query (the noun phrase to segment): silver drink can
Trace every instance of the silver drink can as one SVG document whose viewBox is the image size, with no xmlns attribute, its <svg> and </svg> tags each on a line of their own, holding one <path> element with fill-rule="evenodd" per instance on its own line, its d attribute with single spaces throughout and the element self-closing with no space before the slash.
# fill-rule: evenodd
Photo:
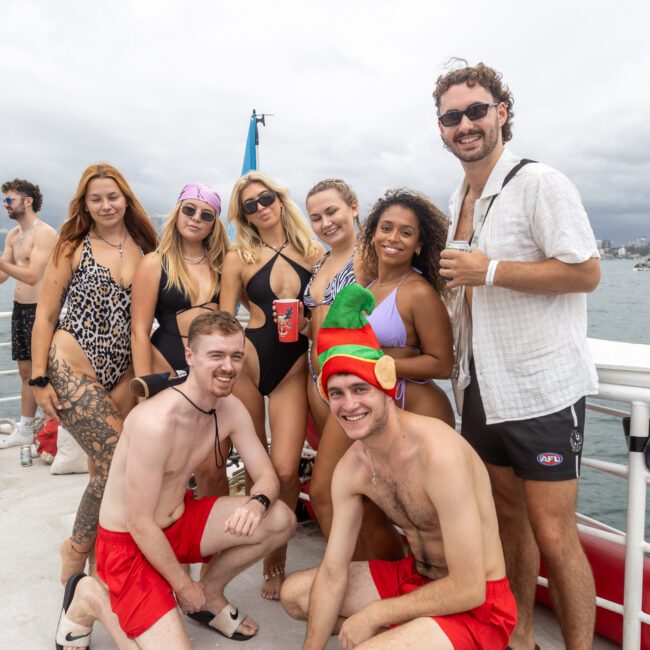
<svg viewBox="0 0 650 650">
<path fill-rule="evenodd" d="M 446 249 L 462 251 L 463 252 L 467 252 L 470 250 L 470 246 L 467 241 L 459 240 L 452 240 L 446 243 Z M 446 281 L 449 281 L 453 278 L 446 277 L 441 278 Z"/>
<path fill-rule="evenodd" d="M 25 467 L 32 466 L 33 463 L 31 453 L 31 445 L 23 445 L 20 449 L 20 458 L 21 466 Z"/>
<path fill-rule="evenodd" d="M 447 249 L 456 250 L 467 252 L 470 250 L 470 246 L 467 241 L 457 240 L 452 240 L 447 243 L 446 247 Z"/>
</svg>

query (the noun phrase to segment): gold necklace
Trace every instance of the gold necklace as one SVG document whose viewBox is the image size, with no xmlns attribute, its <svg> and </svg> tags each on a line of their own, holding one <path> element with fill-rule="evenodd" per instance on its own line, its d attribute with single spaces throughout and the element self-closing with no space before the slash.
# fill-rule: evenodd
<svg viewBox="0 0 650 650">
<path fill-rule="evenodd" d="M 106 239 L 94 228 L 93 230 L 95 235 L 110 246 L 118 249 L 119 255 L 121 261 L 123 258 L 123 247 L 125 243 L 128 236 L 128 230 L 125 230 L 125 234 L 122 241 L 114 244 Z"/>
<path fill-rule="evenodd" d="M 370 482 L 372 487 L 376 488 L 379 484 L 379 480 L 375 470 L 370 450 L 367 450 L 367 451 L 371 466 L 371 477 Z"/>
<path fill-rule="evenodd" d="M 407 272 L 400 277 L 395 280 L 387 282 L 379 282 L 378 279 L 375 283 L 375 286 L 388 286 L 400 282 L 408 276 L 412 271 L 410 268 Z"/>
</svg>

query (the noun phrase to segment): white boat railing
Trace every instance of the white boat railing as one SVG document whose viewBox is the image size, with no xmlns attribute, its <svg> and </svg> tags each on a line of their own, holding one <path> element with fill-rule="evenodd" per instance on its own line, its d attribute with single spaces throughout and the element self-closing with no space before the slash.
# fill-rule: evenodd
<svg viewBox="0 0 650 650">
<path fill-rule="evenodd" d="M 621 614 L 623 618 L 623 650 L 637 650 L 641 645 L 641 623 L 650 624 L 650 614 L 642 611 L 643 583 L 643 565 L 645 553 L 650 553 L 650 545 L 645 539 L 646 489 L 650 479 L 650 473 L 646 467 L 644 451 L 648 441 L 650 416 L 650 346 L 589 339 L 599 376 L 599 391 L 596 399 L 628 404 L 629 411 L 588 402 L 587 409 L 618 418 L 630 417 L 629 453 L 627 465 L 591 458 L 583 458 L 582 466 L 628 480 L 626 531 L 621 531 L 596 520 L 577 513 L 578 528 L 583 533 L 618 544 L 625 547 L 624 603 L 617 603 L 598 597 L 596 601 L 599 607 Z M 0 398 L 0 404 L 20 400 L 20 395 Z M 0 376 L 17 375 L 17 369 L 0 370 Z M 0 312 L 0 319 L 11 318 L 11 312 Z M 538 584 L 548 586 L 547 578 L 539 577 Z M 10 347 L 10 342 L 0 342 L 0 347 Z"/>
</svg>

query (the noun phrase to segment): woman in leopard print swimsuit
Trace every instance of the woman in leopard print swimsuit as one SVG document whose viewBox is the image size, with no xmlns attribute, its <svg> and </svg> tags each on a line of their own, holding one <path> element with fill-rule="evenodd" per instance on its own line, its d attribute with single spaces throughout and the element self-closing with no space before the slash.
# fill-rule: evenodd
<svg viewBox="0 0 650 650">
<path fill-rule="evenodd" d="M 70 576 L 83 569 L 88 555 L 94 546 L 100 504 L 113 452 L 122 428 L 123 419 L 135 403 L 127 387 L 132 376 L 130 335 L 131 313 L 131 282 L 142 255 L 156 249 L 156 234 L 147 215 L 120 172 L 108 164 L 92 165 L 85 170 L 69 207 L 69 215 L 62 227 L 60 237 L 48 266 L 37 308 L 32 343 L 33 374 L 40 385 L 34 387 L 35 398 L 48 417 L 57 417 L 89 456 L 90 479 L 78 509 L 71 537 L 61 544 L 61 580 L 65 584 Z M 67 300 L 67 313 L 59 320 L 62 307 Z"/>
</svg>

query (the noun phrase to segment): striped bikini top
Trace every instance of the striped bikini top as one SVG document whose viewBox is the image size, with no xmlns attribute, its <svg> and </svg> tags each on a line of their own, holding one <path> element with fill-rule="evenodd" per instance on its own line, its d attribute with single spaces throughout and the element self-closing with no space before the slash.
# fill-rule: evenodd
<svg viewBox="0 0 650 650">
<path fill-rule="evenodd" d="M 305 290 L 303 300 L 305 306 L 309 308 L 314 308 L 320 305 L 331 305 L 341 289 L 357 281 L 353 269 L 353 262 L 356 251 L 356 244 L 350 258 L 346 264 L 329 282 L 324 292 L 322 302 L 317 303 L 312 296 L 310 291 L 312 283 L 318 272 L 328 258 L 331 254 L 331 250 L 326 252 L 325 254 L 313 269 L 312 274 Z"/>
</svg>

